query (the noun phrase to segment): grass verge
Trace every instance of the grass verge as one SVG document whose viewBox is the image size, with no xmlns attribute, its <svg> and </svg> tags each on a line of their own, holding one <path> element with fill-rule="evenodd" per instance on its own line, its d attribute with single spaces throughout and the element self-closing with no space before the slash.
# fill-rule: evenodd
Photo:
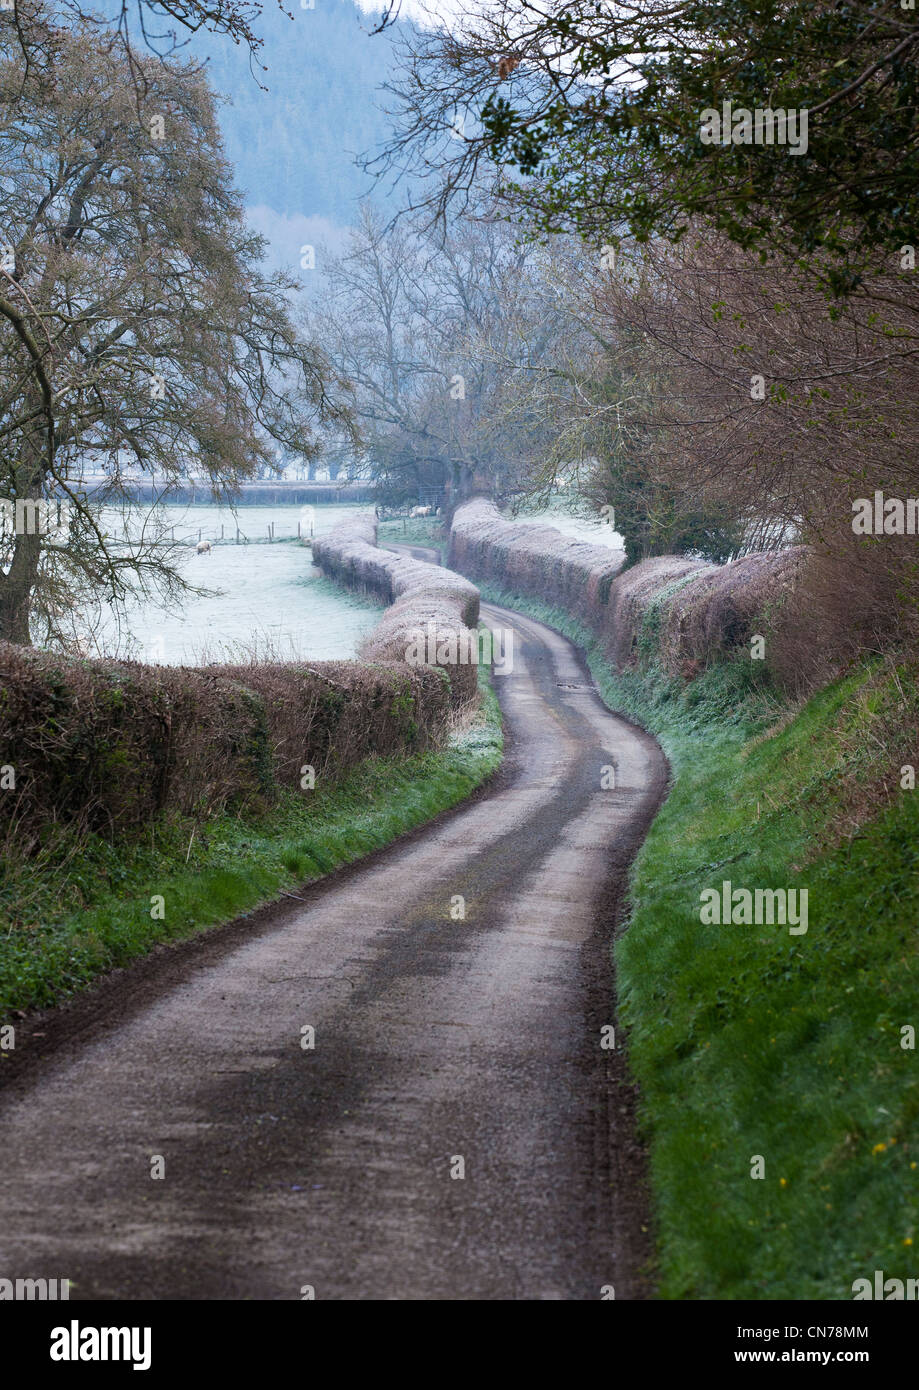
<svg viewBox="0 0 919 1390">
<path fill-rule="evenodd" d="M 430 547 L 439 550 L 443 562 L 446 545 L 446 541 L 442 521 L 438 518 L 402 518 L 378 522 L 377 535 L 378 545 L 397 544 L 414 545 Z"/>
<path fill-rule="evenodd" d="M 98 836 L 76 840 L 63 833 L 47 843 L 36 858 L 23 862 L 10 852 L 3 858 L 0 885 L 0 1019 L 21 1010 L 54 1004 L 110 969 L 124 965 L 163 942 L 177 941 L 226 922 L 286 891 L 308 883 L 387 844 L 464 799 L 496 769 L 503 753 L 500 710 L 484 668 L 480 668 L 480 710 L 453 731 L 447 748 L 409 758 L 369 759 L 340 782 L 296 795 L 288 792 L 266 813 L 242 818 L 224 814 L 201 825 L 179 818 L 158 823 L 144 843 L 113 844 Z"/>
<path fill-rule="evenodd" d="M 627 1030 L 630 1064 L 641 1089 L 641 1117 L 649 1147 L 657 1232 L 659 1297 L 675 1299 L 852 1299 L 854 1281 L 882 1269 L 887 1279 L 919 1277 L 919 1075 L 914 1031 L 919 1029 L 919 792 L 901 787 L 904 766 L 916 765 L 917 675 L 878 660 L 855 670 L 796 709 L 785 708 L 747 656 L 712 667 L 690 685 L 669 679 L 653 664 L 653 617 L 642 671 L 611 672 L 595 637 L 561 612 L 481 584 L 483 596 L 548 622 L 583 647 L 604 699 L 657 734 L 672 763 L 673 787 L 633 866 L 630 923 L 616 945 L 619 1020 Z M 808 930 L 796 936 L 780 925 L 703 925 L 699 894 L 727 880 L 737 889 L 797 888 L 808 891 Z"/>
</svg>

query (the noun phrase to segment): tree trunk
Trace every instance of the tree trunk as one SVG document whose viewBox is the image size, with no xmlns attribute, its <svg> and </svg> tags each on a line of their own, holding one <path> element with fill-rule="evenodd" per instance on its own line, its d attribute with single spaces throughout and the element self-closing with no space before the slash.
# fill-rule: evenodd
<svg viewBox="0 0 919 1390">
<path fill-rule="evenodd" d="M 454 507 L 464 501 L 472 494 L 473 471 L 466 463 L 455 460 L 452 463 L 453 484 L 451 502 Z"/>
<path fill-rule="evenodd" d="M 39 522 L 35 534 L 17 534 L 14 539 L 13 557 L 9 571 L 5 576 L 0 571 L 0 639 L 26 646 L 31 645 L 29 622 L 32 593 L 37 581 L 42 545 Z M 16 498 L 40 498 L 45 470 L 43 453 L 44 441 L 40 436 L 33 435 L 24 441 L 23 460 L 13 474 Z"/>
<path fill-rule="evenodd" d="M 29 622 L 31 596 L 37 577 L 41 548 L 41 536 L 37 535 L 19 535 L 16 540 L 12 565 L 8 574 L 0 577 L 0 639 L 26 646 L 31 645 Z"/>
</svg>

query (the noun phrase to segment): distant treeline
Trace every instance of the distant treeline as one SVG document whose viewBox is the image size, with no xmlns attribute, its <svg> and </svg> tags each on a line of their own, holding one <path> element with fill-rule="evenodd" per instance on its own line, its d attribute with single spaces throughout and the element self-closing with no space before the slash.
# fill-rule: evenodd
<svg viewBox="0 0 919 1390">
<path fill-rule="evenodd" d="M 297 505 L 304 504 L 323 505 L 372 502 L 376 496 L 374 484 L 350 484 L 268 481 L 242 484 L 232 498 L 233 505 Z M 126 493 L 133 500 L 148 503 L 160 502 L 204 505 L 216 502 L 209 483 L 186 481 L 168 483 L 145 479 L 119 486 L 119 495 Z M 105 490 L 106 483 L 89 483 L 85 490 L 91 495 Z"/>
</svg>

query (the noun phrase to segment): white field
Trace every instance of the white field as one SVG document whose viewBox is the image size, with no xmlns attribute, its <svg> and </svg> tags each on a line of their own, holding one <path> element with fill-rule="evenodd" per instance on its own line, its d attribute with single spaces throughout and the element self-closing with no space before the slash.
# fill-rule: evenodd
<svg viewBox="0 0 919 1390">
<path fill-rule="evenodd" d="M 275 536 L 296 537 L 298 520 L 307 535 L 311 521 L 316 535 L 323 535 L 344 518 L 369 509 L 353 505 L 304 508 L 297 506 L 240 507 L 235 514 L 215 506 L 170 506 L 158 508 L 154 528 L 175 526 L 175 540 L 192 542 L 180 552 L 180 571 L 187 582 L 215 591 L 208 596 L 188 595 L 169 611 L 155 601 L 139 598 L 128 605 L 121 621 L 109 606 L 102 609 L 80 633 L 88 654 L 127 657 L 171 665 L 240 660 L 252 652 L 271 660 L 352 658 L 362 638 L 378 621 L 382 606 L 330 586 L 312 564 L 310 549 L 296 543 L 218 544 L 222 525 L 225 539 L 235 538 L 236 526 L 253 541 L 267 540 L 267 524 L 274 522 Z M 194 544 L 199 532 L 214 545 L 209 554 L 197 555 Z M 122 528 L 121 517 L 111 513 L 105 523 L 113 533 Z M 143 518 L 135 512 L 130 528 L 153 523 L 149 510 Z"/>
<path fill-rule="evenodd" d="M 166 608 L 152 598 L 133 600 L 121 615 L 105 605 L 77 629 L 87 654 L 126 657 L 172 665 L 243 660 L 250 654 L 276 660 L 353 658 L 362 639 L 378 621 L 382 606 L 328 585 L 311 562 L 310 550 L 293 540 L 278 544 L 281 537 L 295 538 L 299 522 L 302 534 L 324 535 L 343 519 L 370 511 L 366 504 L 239 507 L 236 512 L 210 505 L 173 505 L 133 511 L 128 528 L 133 534 L 140 526 L 187 543 L 180 550 L 179 570 L 189 583 L 215 591 L 207 595 L 187 595 L 177 606 Z M 583 520 L 556 508 L 516 518 L 522 523 L 552 525 L 565 534 L 600 545 L 621 549 L 621 537 L 608 524 Z M 115 535 L 124 528 L 120 514 L 104 513 L 105 527 Z M 213 545 L 209 554 L 199 555 L 194 548 L 199 536 Z M 235 544 L 237 527 L 250 544 Z M 274 525 L 275 543 L 268 543 L 268 525 Z"/>
<path fill-rule="evenodd" d="M 610 525 L 602 521 L 587 520 L 573 516 L 555 507 L 550 507 L 547 511 L 536 513 L 522 513 L 515 519 L 521 524 L 527 524 L 552 526 L 568 537 L 617 550 L 623 549 L 623 540 L 621 535 Z"/>
</svg>

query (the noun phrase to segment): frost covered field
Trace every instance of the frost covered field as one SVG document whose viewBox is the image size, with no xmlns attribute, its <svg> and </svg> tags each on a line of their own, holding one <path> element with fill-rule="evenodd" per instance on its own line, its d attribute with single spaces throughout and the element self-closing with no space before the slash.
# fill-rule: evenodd
<svg viewBox="0 0 919 1390">
<path fill-rule="evenodd" d="M 558 507 L 551 507 L 540 512 L 522 510 L 514 519 L 521 524 L 550 526 L 575 539 L 618 550 L 623 548 L 622 536 L 610 525 L 602 521 L 593 521 L 572 515 Z"/>
<path fill-rule="evenodd" d="M 354 656 L 360 643 L 380 617 L 381 605 L 330 584 L 311 563 L 310 549 L 297 543 L 298 523 L 304 536 L 327 534 L 339 521 L 371 511 L 365 504 L 313 506 L 244 506 L 235 511 L 213 505 L 174 505 L 134 510 L 126 527 L 130 533 L 153 530 L 178 543 L 180 572 L 188 582 L 213 592 L 203 595 L 188 595 L 168 608 L 152 597 L 133 600 L 121 615 L 106 606 L 91 616 L 78 634 L 87 655 L 126 657 L 168 665 L 235 661 L 254 653 L 265 659 L 346 659 Z M 579 539 L 617 546 L 621 538 L 607 525 L 586 521 L 556 508 L 519 517 L 520 521 L 553 526 Z M 104 513 L 105 528 L 114 534 L 124 533 L 126 523 L 119 512 Z M 199 539 L 211 542 L 211 552 L 199 555 L 195 549 Z"/>
<path fill-rule="evenodd" d="M 179 505 L 158 508 L 156 522 L 174 532 L 176 541 L 190 541 L 181 558 L 181 571 L 186 581 L 213 591 L 207 596 L 188 595 L 170 610 L 154 601 L 139 599 L 129 604 L 121 622 L 110 609 L 103 609 L 81 638 L 90 654 L 119 656 L 169 664 L 235 660 L 251 651 L 278 659 L 340 659 L 352 657 L 360 641 L 379 619 L 380 605 L 331 586 L 312 565 L 309 549 L 283 537 L 296 538 L 298 521 L 307 535 L 312 520 L 315 535 L 322 535 L 346 517 L 367 510 L 359 506 L 272 506 L 240 508 L 235 514 L 223 507 Z M 199 533 L 213 544 L 209 554 L 198 555 L 194 547 Z M 250 544 L 234 544 L 237 525 Z M 274 524 L 275 543 L 268 543 L 268 524 Z M 120 516 L 113 518 L 113 527 L 122 525 Z"/>
</svg>

